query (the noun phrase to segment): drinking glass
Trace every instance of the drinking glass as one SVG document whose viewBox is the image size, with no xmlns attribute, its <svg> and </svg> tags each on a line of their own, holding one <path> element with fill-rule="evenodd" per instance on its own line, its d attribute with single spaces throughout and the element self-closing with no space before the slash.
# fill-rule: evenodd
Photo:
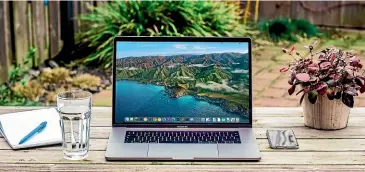
<svg viewBox="0 0 365 172">
<path fill-rule="evenodd" d="M 91 98 L 92 96 L 90 92 L 84 91 L 65 91 L 67 92 L 62 92 L 57 95 L 57 109 L 60 116 L 60 122 L 62 133 L 62 139 L 63 141 L 62 145 L 63 151 L 63 155 L 65 159 L 74 160 L 79 160 L 87 158 L 89 147 L 90 130 L 91 112 Z"/>
</svg>

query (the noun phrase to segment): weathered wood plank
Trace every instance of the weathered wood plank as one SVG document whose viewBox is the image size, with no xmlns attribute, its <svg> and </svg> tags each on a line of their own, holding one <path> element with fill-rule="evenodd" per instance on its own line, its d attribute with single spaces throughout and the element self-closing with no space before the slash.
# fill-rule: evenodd
<svg viewBox="0 0 365 172">
<path fill-rule="evenodd" d="M 357 128 L 349 127 L 345 129 L 333 131 L 324 131 L 320 130 L 310 129 L 306 127 L 301 127 L 293 128 L 287 127 L 289 128 L 282 128 L 285 129 L 293 129 L 297 138 L 304 139 L 332 139 L 336 138 L 349 139 L 361 138 L 365 139 L 365 128 Z M 108 139 L 111 129 L 111 127 L 92 127 L 91 130 L 91 138 L 100 139 Z M 254 128 L 254 133 L 257 139 L 258 138 L 266 138 L 266 132 L 268 128 Z"/>
<path fill-rule="evenodd" d="M 311 1 L 313 2 L 305 1 L 295 1 L 296 5 L 291 7 L 295 9 L 293 9 L 293 15 L 295 15 L 295 18 L 304 18 L 308 20 L 312 23 L 316 25 L 335 26 L 340 26 L 341 10 L 341 6 L 335 7 L 337 8 L 332 8 L 335 2 L 337 4 L 342 2 L 319 1 Z"/>
<path fill-rule="evenodd" d="M 266 20 L 278 18 L 283 17 L 289 17 L 290 15 L 290 7 L 292 2 L 290 1 L 263 1 L 265 2 L 260 2 L 259 10 L 259 14 L 260 20 Z"/>
<path fill-rule="evenodd" d="M 155 165 L 129 165 L 107 164 L 0 164 L 0 171 L 81 171 L 92 171 L 97 172 L 102 171 L 115 172 L 113 171 L 134 172 L 169 172 L 173 171 L 190 172 L 197 171 L 222 172 L 263 171 L 327 171 L 363 171 L 365 168 L 363 165 L 314 165 L 312 166 L 304 165 L 247 165 L 243 166 L 239 165 Z"/>
<path fill-rule="evenodd" d="M 262 160 L 258 162 L 162 162 L 157 164 L 164 164 L 168 165 L 177 164 L 188 165 L 186 164 L 207 165 L 232 165 L 236 164 L 239 165 L 254 164 L 261 165 L 259 164 L 276 165 L 295 164 L 299 165 L 301 164 L 328 165 L 332 164 L 353 165 L 365 165 L 365 152 L 261 152 Z M 83 161 L 71 161 L 63 159 L 62 151 L 54 151 L 32 150 L 20 150 L 16 151 L 10 150 L 0 150 L 0 164 L 7 163 L 49 163 L 62 164 L 66 163 L 69 164 L 74 163 L 95 164 L 93 163 L 103 164 L 107 163 L 114 164 L 154 164 L 157 162 L 128 162 L 124 161 L 114 162 L 109 162 L 105 161 L 105 151 L 90 151 L 87 159 Z"/>
<path fill-rule="evenodd" d="M 359 114 L 356 116 L 351 116 L 354 114 L 351 114 L 348 128 L 342 130 L 332 131 L 323 131 L 311 129 L 307 128 L 303 126 L 303 118 L 295 114 L 292 118 L 290 114 L 286 116 L 278 117 L 273 117 L 275 114 L 259 116 L 262 114 L 260 113 L 254 114 L 254 125 L 257 138 L 266 138 L 265 133 L 266 130 L 272 128 L 290 128 L 294 130 L 298 138 L 365 138 L 365 128 L 362 127 L 365 122 L 365 116 L 361 118 L 361 109 L 356 109 L 355 107 L 354 112 Z M 93 110 L 92 127 L 93 125 L 92 131 L 94 137 L 97 138 L 100 136 L 100 138 L 107 138 L 109 134 L 111 123 L 111 108 L 106 108 L 94 107 Z M 40 109 L 45 107 L 35 107 L 31 108 L 27 107 L 0 107 L 0 113 L 5 113 L 28 110 L 35 109 Z M 258 113 L 261 110 L 257 109 Z M 106 127 L 99 127 L 104 126 Z"/>
<path fill-rule="evenodd" d="M 286 118 L 280 117 L 254 117 L 253 120 L 253 126 L 257 128 L 289 128 L 300 127 L 298 128 L 304 127 L 303 118 L 304 117 L 290 117 Z M 100 116 L 97 114 L 93 114 L 93 117 L 91 122 L 91 126 L 96 127 L 111 127 L 112 124 L 111 115 L 105 115 L 105 117 L 102 113 Z M 349 122 L 349 126 L 354 127 L 363 127 L 365 122 L 365 117 L 350 117 Z"/>
<path fill-rule="evenodd" d="M 341 9 L 341 21 L 340 25 L 344 27 L 350 27 L 365 28 L 364 15 L 365 17 L 365 3 L 362 1 L 358 1 L 346 2 L 346 0 L 342 0 L 344 1 L 341 1 L 342 5 L 343 5 Z M 354 5 L 350 5 L 350 3 L 352 4 Z"/>
<path fill-rule="evenodd" d="M 30 43 L 28 32 L 29 32 L 28 9 L 28 2 L 24 1 L 14 1 L 13 4 L 13 8 L 14 22 L 13 20 L 14 28 L 14 37 L 15 53 L 16 63 L 22 67 L 26 60 L 26 55 L 30 48 L 29 42 Z M 32 63 L 32 61 L 30 61 L 28 65 L 26 66 L 31 67 Z"/>
<path fill-rule="evenodd" d="M 155 165 L 130 165 L 108 164 L 0 164 L 0 171 L 75 171 L 86 170 L 95 172 L 104 171 L 113 172 L 113 171 L 134 172 L 169 172 L 173 171 L 190 172 L 197 171 L 222 172 L 263 171 L 327 171 L 364 171 L 365 167 L 362 165 L 315 165 L 311 166 L 307 165 L 247 165 L 243 166 L 239 165 Z"/>
<path fill-rule="evenodd" d="M 253 117 L 253 126 L 257 128 L 262 128 L 260 127 L 269 128 L 289 128 L 304 127 L 303 117 Z M 98 127 L 110 127 L 112 124 L 111 114 L 98 113 L 94 112 L 92 113 L 93 117 L 91 122 L 91 126 Z M 364 127 L 365 119 L 365 117 L 350 117 L 348 125 L 352 127 Z"/>
<path fill-rule="evenodd" d="M 44 2 L 42 1 L 33 1 L 31 2 L 32 12 L 32 17 L 33 25 L 32 23 L 33 33 L 33 45 L 36 49 L 36 57 L 38 57 L 37 61 L 36 59 L 35 61 L 35 65 L 39 65 L 43 63 L 48 57 L 48 55 L 46 45 L 46 41 L 48 29 L 46 31 L 46 22 Z"/>
<path fill-rule="evenodd" d="M 293 128 L 287 127 L 289 128 L 281 128 L 284 129 L 293 129 L 293 130 L 295 134 L 298 139 L 365 139 L 365 128 L 359 128 L 349 127 L 341 130 L 331 131 L 324 131 L 320 130 L 310 129 L 306 127 L 299 127 Z M 90 132 L 91 132 L 90 138 L 94 139 L 108 139 L 110 134 L 111 128 L 112 127 L 92 127 Z M 256 138 L 259 139 L 266 139 L 266 130 L 271 128 L 253 128 L 254 133 Z M 0 133 L 0 138 L 2 138 L 2 136 Z"/>
<path fill-rule="evenodd" d="M 72 3 L 73 19 L 72 17 L 73 22 L 73 26 L 74 32 L 75 33 L 79 32 L 80 23 L 76 18 L 80 13 L 80 2 L 78 1 L 73 1 Z"/>
<path fill-rule="evenodd" d="M 277 128 L 300 127 L 304 127 L 304 122 L 303 117 L 253 117 L 253 127 Z M 91 126 L 107 127 L 112 125 L 111 115 L 109 116 L 104 116 L 100 115 L 100 117 L 96 114 L 94 114 L 94 118 L 92 119 Z M 365 121 L 365 117 L 350 117 L 348 124 L 349 126 L 354 127 L 364 127 Z"/>
<path fill-rule="evenodd" d="M 365 151 L 365 139 L 298 139 L 298 142 L 301 148 L 297 149 L 270 149 L 267 139 L 262 138 L 256 140 L 259 145 L 261 152 L 344 152 L 349 151 L 354 152 L 361 151 Z M 108 143 L 108 139 L 90 139 L 90 151 L 105 151 Z M 49 146 L 36 148 L 32 148 L 32 150 L 52 151 L 53 150 L 62 150 L 61 145 L 55 145 L 53 146 Z M 12 150 L 5 140 L 0 138 L 0 150 Z"/>
<path fill-rule="evenodd" d="M 48 7 L 49 5 L 49 32 L 50 38 L 49 42 L 50 52 L 50 56 L 51 58 L 55 56 L 59 53 L 62 48 L 61 33 L 60 35 L 61 29 L 60 30 L 61 25 L 61 21 L 60 6 L 60 2 L 58 1 L 50 1 Z"/>
<path fill-rule="evenodd" d="M 258 108 L 253 108 L 253 116 L 256 117 L 267 117 L 265 116 L 272 117 L 303 117 L 302 108 L 300 107 L 256 107 Z M 0 108 L 0 114 L 3 114 L 7 113 L 24 111 L 31 110 L 48 108 L 49 107 L 32 106 L 34 107 L 24 106 L 4 106 Z M 111 118 L 112 108 L 110 107 L 92 107 L 93 114 L 97 113 L 98 117 L 101 116 L 110 116 Z M 365 117 L 365 108 L 363 107 L 355 107 L 357 108 L 352 108 L 350 111 L 351 115 L 349 116 L 354 117 Z"/>
<path fill-rule="evenodd" d="M 12 58 L 11 36 L 10 29 L 10 19 L 9 6 L 9 2 L 5 1 L 1 1 L 0 4 L 0 74 L 1 72 L 0 79 L 0 83 L 2 83 L 8 80 L 8 74 L 10 70 L 10 66 Z"/>
</svg>

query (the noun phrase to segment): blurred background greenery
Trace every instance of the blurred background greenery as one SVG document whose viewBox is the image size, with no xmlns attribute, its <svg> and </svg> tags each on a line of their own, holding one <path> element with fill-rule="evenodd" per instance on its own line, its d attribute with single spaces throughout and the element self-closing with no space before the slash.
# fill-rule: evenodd
<svg viewBox="0 0 365 172">
<path fill-rule="evenodd" d="M 359 14 L 365 14 L 362 2 L 351 2 L 336 4 L 340 2 L 304 1 L 268 1 L 250 0 L 248 1 L 87 1 L 29 1 L 4 1 L 0 2 L 0 12 L 4 17 L 0 19 L 0 27 L 4 28 L 0 33 L 0 70 L 2 74 L 0 78 L 0 105 L 54 105 L 57 92 L 79 88 L 95 93 L 94 100 L 94 105 L 111 106 L 111 72 L 113 39 L 117 36 L 205 36 L 251 37 L 253 41 L 253 58 L 254 102 L 255 106 L 280 106 L 274 103 L 276 98 L 286 97 L 286 78 L 277 72 L 278 68 L 289 60 L 281 54 L 281 48 L 296 46 L 299 52 L 303 46 L 317 40 L 319 48 L 330 46 L 357 50 L 360 57 L 364 57 L 365 51 L 364 31 L 365 25 Z M 289 97 L 286 106 L 297 106 L 297 101 Z M 365 102 L 365 100 L 359 99 L 360 104 Z"/>
</svg>

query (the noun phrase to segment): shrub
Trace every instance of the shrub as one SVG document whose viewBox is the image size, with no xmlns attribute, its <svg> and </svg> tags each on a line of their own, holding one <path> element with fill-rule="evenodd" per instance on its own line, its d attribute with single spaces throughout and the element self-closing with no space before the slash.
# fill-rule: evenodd
<svg viewBox="0 0 365 172">
<path fill-rule="evenodd" d="M 311 23 L 307 20 L 303 19 L 295 19 L 297 20 L 293 20 L 292 22 L 294 30 L 294 33 L 296 33 L 302 36 L 303 37 L 312 37 L 317 36 L 319 32 L 318 28 Z"/>
<path fill-rule="evenodd" d="M 18 83 L 13 87 L 13 91 L 19 96 L 28 100 L 34 101 L 38 101 L 41 95 L 42 96 L 44 93 L 44 89 L 43 89 L 41 84 L 35 80 L 32 80 L 25 84 L 25 85 Z"/>
<path fill-rule="evenodd" d="M 84 32 L 78 33 L 78 37 L 80 44 L 86 44 L 90 47 L 95 47 L 94 51 L 86 57 L 84 62 L 101 64 L 105 68 L 109 67 L 112 62 L 112 42 L 115 37 L 120 35 L 127 36 L 238 36 L 242 36 L 245 32 L 240 23 L 239 7 L 231 3 L 208 1 L 112 1 L 100 7 L 95 7 L 89 6 L 90 13 L 79 16 L 78 18 L 83 24 L 82 28 L 87 28 Z"/>
<path fill-rule="evenodd" d="M 35 57 L 35 52 L 36 52 L 35 48 L 30 48 L 26 55 L 26 58 L 23 64 L 14 64 L 12 65 L 12 69 L 9 73 L 9 79 L 6 83 L 0 84 L 0 105 L 10 105 L 8 104 L 17 105 L 23 105 L 28 104 L 34 102 L 30 102 L 24 98 L 21 97 L 13 91 L 12 87 L 13 87 L 17 84 L 23 83 L 22 84 L 24 85 L 26 81 L 24 80 L 23 80 L 25 76 L 28 72 L 28 66 L 31 64 Z"/>
<path fill-rule="evenodd" d="M 40 74 L 39 79 L 42 83 L 53 84 L 69 80 L 70 76 L 70 71 L 68 69 L 61 67 L 59 68 L 57 68 L 45 70 Z"/>
<path fill-rule="evenodd" d="M 313 25 L 313 24 L 306 20 L 302 19 L 298 19 L 292 20 L 283 18 L 279 18 L 262 23 L 259 25 L 259 29 L 271 39 L 275 42 L 277 42 L 281 40 L 285 40 L 287 41 L 294 42 L 298 41 L 298 40 L 297 36 L 308 37 L 312 37 L 317 36 L 319 32 L 316 26 Z"/>
<path fill-rule="evenodd" d="M 81 75 L 75 76 L 72 81 L 72 85 L 79 88 L 84 89 L 86 89 L 94 87 L 100 86 L 101 82 L 101 78 L 97 76 L 88 74 L 83 74 Z"/>
</svg>

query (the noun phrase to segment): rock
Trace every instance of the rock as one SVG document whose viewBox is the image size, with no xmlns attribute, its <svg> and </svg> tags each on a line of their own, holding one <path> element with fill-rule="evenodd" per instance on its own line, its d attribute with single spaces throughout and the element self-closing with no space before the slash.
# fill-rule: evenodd
<svg viewBox="0 0 365 172">
<path fill-rule="evenodd" d="M 77 75 L 78 71 L 77 70 L 73 70 L 70 72 L 70 76 L 72 76 L 72 77 Z"/>
<path fill-rule="evenodd" d="M 30 76 L 31 75 L 32 77 L 36 77 L 35 78 L 39 76 L 40 72 L 39 70 L 30 69 L 28 72 Z"/>
<path fill-rule="evenodd" d="M 107 87 L 111 85 L 111 82 L 107 79 L 103 79 L 101 83 L 103 85 Z"/>
<path fill-rule="evenodd" d="M 44 103 L 46 102 L 46 100 L 45 96 L 40 96 L 39 98 L 39 102 Z"/>
<path fill-rule="evenodd" d="M 91 92 L 92 94 L 97 93 L 101 92 L 100 91 L 100 88 L 98 87 L 90 87 L 92 88 L 88 88 L 87 91 Z"/>
<path fill-rule="evenodd" d="M 51 71 L 52 69 L 48 67 L 43 67 L 45 68 L 41 68 L 40 71 L 42 73 L 47 71 Z"/>
<path fill-rule="evenodd" d="M 100 87 L 104 90 L 109 89 L 107 88 L 111 85 L 107 85 L 101 84 Z"/>
<path fill-rule="evenodd" d="M 60 66 L 53 60 L 49 60 L 48 65 L 52 68 L 57 68 Z"/>
<path fill-rule="evenodd" d="M 27 82 L 33 79 L 34 77 L 28 74 L 27 74 L 23 76 L 22 81 Z"/>
</svg>

